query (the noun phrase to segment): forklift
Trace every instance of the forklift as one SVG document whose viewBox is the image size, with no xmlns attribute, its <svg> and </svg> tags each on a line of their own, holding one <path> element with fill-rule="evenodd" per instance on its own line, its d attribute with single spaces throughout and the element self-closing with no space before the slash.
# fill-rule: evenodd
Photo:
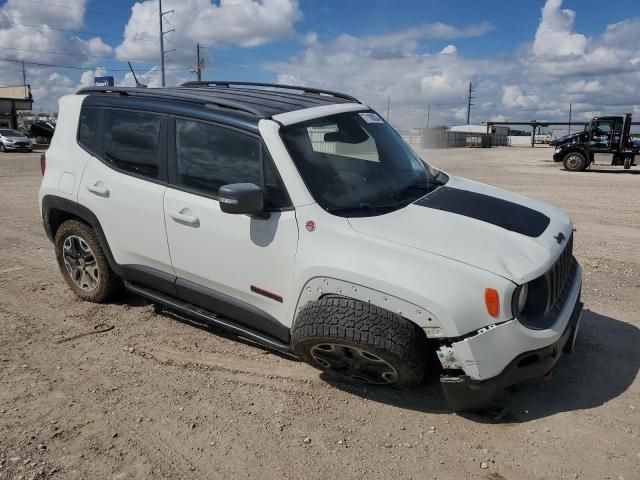
<svg viewBox="0 0 640 480">
<path fill-rule="evenodd" d="M 562 137 L 554 142 L 555 150 L 553 157 L 554 161 L 563 163 L 564 169 L 570 171 L 583 171 L 593 165 L 623 166 L 626 170 L 635 165 L 635 157 L 640 151 L 640 142 L 631 137 L 630 132 L 632 121 L 632 114 L 628 113 L 624 116 L 611 116 L 595 117 L 585 125 L 584 131 Z"/>
</svg>

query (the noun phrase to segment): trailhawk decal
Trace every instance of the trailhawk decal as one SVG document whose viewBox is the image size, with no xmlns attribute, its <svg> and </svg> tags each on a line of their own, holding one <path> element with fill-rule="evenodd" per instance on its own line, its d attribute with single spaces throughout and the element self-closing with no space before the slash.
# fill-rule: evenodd
<svg viewBox="0 0 640 480">
<path fill-rule="evenodd" d="M 538 237 L 545 231 L 550 222 L 550 218 L 535 210 L 512 202 L 495 197 L 469 191 L 443 186 L 415 203 L 415 205 L 436 209 L 472 218 L 498 226 L 505 229 L 531 237 Z"/>
</svg>

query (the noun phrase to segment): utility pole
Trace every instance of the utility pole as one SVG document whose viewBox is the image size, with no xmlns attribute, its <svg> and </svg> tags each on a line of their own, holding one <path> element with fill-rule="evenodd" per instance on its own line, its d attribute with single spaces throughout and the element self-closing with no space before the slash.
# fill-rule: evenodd
<svg viewBox="0 0 640 480">
<path fill-rule="evenodd" d="M 389 124 L 390 122 L 390 96 L 388 97 L 387 106 L 387 119 L 386 119 Z"/>
<path fill-rule="evenodd" d="M 174 13 L 174 10 L 163 12 L 162 7 L 162 0 L 158 0 L 159 4 L 159 16 L 160 38 L 160 43 L 161 77 L 161 84 L 163 88 L 166 84 L 165 73 L 165 54 L 169 52 L 164 50 L 164 35 L 171 32 L 176 29 L 172 29 L 168 31 L 163 31 L 163 16 L 170 13 Z"/>
<path fill-rule="evenodd" d="M 475 104 L 472 103 L 472 99 L 476 97 L 471 96 L 473 92 L 472 86 L 472 82 L 470 80 L 469 87 L 468 99 L 467 112 L 467 125 L 471 124 L 470 123 L 470 116 L 471 106 Z"/>
<path fill-rule="evenodd" d="M 197 62 L 196 66 L 197 80 L 200 81 L 202 80 L 202 74 L 204 63 L 203 59 L 201 59 L 200 50 L 200 45 L 198 41 L 197 46 Z"/>
<path fill-rule="evenodd" d="M 428 104 L 427 114 L 426 119 L 426 126 L 427 130 L 429 128 L 430 112 L 430 104 Z"/>
<path fill-rule="evenodd" d="M 26 86 L 27 84 L 26 72 L 25 67 L 24 61 L 22 58 L 22 72 L 23 82 L 23 86 Z"/>
<path fill-rule="evenodd" d="M 568 132 L 569 134 L 571 133 L 571 129 L 572 111 L 572 105 L 570 102 L 569 111 L 569 119 Z"/>
</svg>

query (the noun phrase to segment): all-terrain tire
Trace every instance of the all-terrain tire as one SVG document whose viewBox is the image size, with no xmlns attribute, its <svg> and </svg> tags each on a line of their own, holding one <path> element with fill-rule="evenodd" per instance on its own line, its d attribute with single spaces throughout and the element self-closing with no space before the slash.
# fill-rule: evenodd
<svg viewBox="0 0 640 480">
<path fill-rule="evenodd" d="M 112 270 L 103 251 L 95 232 L 90 226 L 77 220 L 67 220 L 58 227 L 55 237 L 55 251 L 58 264 L 65 281 L 76 295 L 84 300 L 96 303 L 103 303 L 109 300 L 119 291 L 121 284 L 120 280 Z M 63 253 L 65 242 L 70 238 L 79 238 L 89 247 L 94 261 L 90 263 L 95 266 L 98 271 L 96 285 L 91 289 L 85 289 L 74 282 L 72 275 L 66 265 Z"/>
<path fill-rule="evenodd" d="M 423 380 L 427 366 L 428 348 L 426 336 L 422 329 L 400 315 L 361 301 L 338 296 L 327 296 L 315 301 L 309 302 L 299 313 L 291 333 L 291 343 L 296 356 L 315 367 L 338 374 L 350 380 L 406 386 L 418 384 Z M 379 360 L 381 366 L 383 362 L 396 371 L 384 377 L 386 381 L 371 381 L 368 375 L 353 374 L 353 371 L 345 371 L 344 366 L 327 365 L 325 358 L 316 356 L 326 344 L 346 352 L 356 352 L 356 355 Z"/>
<path fill-rule="evenodd" d="M 586 157 L 582 154 L 578 152 L 569 152 L 563 159 L 563 165 L 565 170 L 572 171 L 584 171 L 587 166 L 587 162 Z"/>
</svg>

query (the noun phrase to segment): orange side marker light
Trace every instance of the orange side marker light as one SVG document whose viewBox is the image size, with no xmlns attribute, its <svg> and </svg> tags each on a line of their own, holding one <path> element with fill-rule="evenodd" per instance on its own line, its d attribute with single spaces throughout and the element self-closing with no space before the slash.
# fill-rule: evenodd
<svg viewBox="0 0 640 480">
<path fill-rule="evenodd" d="M 485 288 L 485 303 L 487 311 L 491 317 L 497 318 L 499 314 L 500 310 L 500 303 L 499 296 L 498 292 L 494 289 L 490 288 Z"/>
</svg>

